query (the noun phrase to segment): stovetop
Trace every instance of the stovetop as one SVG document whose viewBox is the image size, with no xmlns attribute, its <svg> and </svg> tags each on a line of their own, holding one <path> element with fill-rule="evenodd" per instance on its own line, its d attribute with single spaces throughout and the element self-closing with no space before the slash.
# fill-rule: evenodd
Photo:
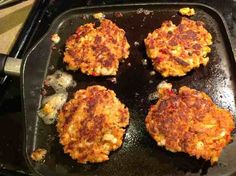
<svg viewBox="0 0 236 176">
<path fill-rule="evenodd" d="M 20 87 L 19 78 L 8 77 L 5 80 L 4 84 L 0 86 L 0 157 L 0 175 L 19 175 L 30 174 L 30 173 L 24 160 L 23 153 L 23 126 L 23 116 L 21 112 L 21 106 Z M 47 30 L 55 17 L 67 10 L 75 7 L 97 5 L 101 4 L 102 5 L 106 4 L 121 3 L 147 2 L 147 0 L 140 1 L 128 0 L 89 0 L 85 1 L 71 0 L 42 0 L 37 2 L 25 26 L 10 55 L 14 57 L 22 57 L 33 44 L 42 37 L 42 36 Z M 233 48 L 236 48 L 236 24 L 234 21 L 232 16 L 233 4 L 233 0 L 210 0 L 206 1 L 204 0 L 198 1 L 196 0 L 191 2 L 202 2 L 215 8 L 221 12 L 226 20 L 230 30 L 233 44 L 234 44 Z M 171 2 L 164 0 L 160 0 L 157 2 Z M 188 2 L 190 1 L 178 1 L 181 2 Z M 152 3 L 156 1 L 148 1 Z"/>
</svg>

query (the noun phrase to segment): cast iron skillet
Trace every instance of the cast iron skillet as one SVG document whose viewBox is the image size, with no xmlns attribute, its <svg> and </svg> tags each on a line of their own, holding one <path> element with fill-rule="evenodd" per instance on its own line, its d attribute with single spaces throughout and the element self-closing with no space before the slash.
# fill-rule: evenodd
<svg viewBox="0 0 236 176">
<path fill-rule="evenodd" d="M 183 153 L 171 153 L 162 148 L 157 146 L 146 131 L 144 122 L 149 106 L 154 103 L 148 100 L 148 95 L 155 91 L 157 84 L 164 80 L 158 72 L 154 75 L 150 74 L 153 68 L 149 60 L 147 65 L 143 65 L 142 60 L 147 58 L 143 41 L 149 32 L 160 26 L 163 21 L 171 19 L 176 24 L 180 22 L 180 17 L 177 12 L 182 7 L 189 6 L 195 8 L 197 14 L 191 19 L 201 20 L 206 23 L 206 28 L 210 31 L 213 36 L 213 40 L 212 51 L 210 55 L 210 61 L 208 65 L 192 71 L 185 76 L 180 78 L 172 78 L 164 79 L 173 84 L 174 88 L 178 88 L 184 85 L 203 91 L 210 95 L 215 103 L 220 106 L 229 109 L 235 116 L 236 75 L 234 69 L 236 66 L 232 48 L 230 42 L 228 30 L 224 21 L 218 12 L 210 7 L 201 4 L 183 3 L 145 3 L 141 4 L 134 4 L 103 6 L 85 7 L 73 9 L 66 12 L 59 16 L 54 22 L 49 30 L 44 36 L 29 52 L 24 58 L 20 68 L 20 60 L 14 59 L 1 55 L 0 70 L 4 70 L 4 73 L 18 75 L 21 71 L 21 86 L 23 107 L 25 116 L 25 156 L 30 168 L 39 175 L 48 175 L 52 176 L 69 175 L 79 175 L 88 176 L 92 175 L 115 176 L 134 176 L 179 175 L 195 175 L 204 174 L 217 176 L 226 175 L 231 175 L 236 173 L 236 142 L 232 143 L 225 148 L 217 165 L 210 167 L 209 163 L 201 159 L 198 160 Z M 126 133 L 123 146 L 119 150 L 112 153 L 109 161 L 99 164 L 79 164 L 63 153 L 62 147 L 59 143 L 54 124 L 50 126 L 45 125 L 37 115 L 37 111 L 41 103 L 41 88 L 46 75 L 51 73 L 58 69 L 66 69 L 62 61 L 65 40 L 74 32 L 79 25 L 91 22 L 96 22 L 90 15 L 100 11 L 106 14 L 107 18 L 115 22 L 117 25 L 125 30 L 128 40 L 131 45 L 131 53 L 128 59 L 120 65 L 117 77 L 117 84 L 112 83 L 105 77 L 92 77 L 84 75 L 79 72 L 71 72 L 78 85 L 73 89 L 69 90 L 70 98 L 76 90 L 92 85 L 99 84 L 115 91 L 118 97 L 129 109 L 131 116 L 130 124 Z M 30 153 L 38 147 L 47 149 L 48 153 L 44 163 L 34 163 L 30 158 Z M 54 47 L 50 39 L 51 35 L 57 32 L 61 38 L 61 42 Z M 137 9 L 142 8 L 155 12 L 148 15 L 143 13 L 137 14 Z M 122 12 L 123 17 L 117 18 L 113 12 Z"/>
</svg>

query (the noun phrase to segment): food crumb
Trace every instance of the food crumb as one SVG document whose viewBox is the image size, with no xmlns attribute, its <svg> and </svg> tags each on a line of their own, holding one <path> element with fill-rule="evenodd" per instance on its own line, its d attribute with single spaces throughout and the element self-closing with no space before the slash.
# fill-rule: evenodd
<svg viewBox="0 0 236 176">
<path fill-rule="evenodd" d="M 114 13 L 115 17 L 119 18 L 124 16 L 123 15 L 121 12 L 116 12 Z"/>
<path fill-rule="evenodd" d="M 141 44 L 139 42 L 135 41 L 134 44 L 134 46 L 139 46 Z"/>
<path fill-rule="evenodd" d="M 113 78 L 107 78 L 107 80 L 115 84 L 117 84 L 117 78 L 115 77 L 111 77 Z"/>
<path fill-rule="evenodd" d="M 130 67 L 131 65 L 130 61 L 127 65 Z"/>
<path fill-rule="evenodd" d="M 55 67 L 56 66 L 52 65 L 48 67 L 48 70 L 52 71 L 53 69 L 54 71 Z"/>
<path fill-rule="evenodd" d="M 191 16 L 195 15 L 195 10 L 193 8 L 185 7 L 186 8 L 181 8 L 179 11 L 180 14 L 182 15 Z"/>
<path fill-rule="evenodd" d="M 139 14 L 143 13 L 144 9 L 142 8 L 138 8 L 140 9 L 137 9 L 136 13 Z"/>
<path fill-rule="evenodd" d="M 157 92 L 156 91 L 154 92 L 149 94 L 148 99 L 149 101 L 153 101 L 157 99 L 159 98 L 157 97 L 159 97 Z"/>
<path fill-rule="evenodd" d="M 39 148 L 35 150 L 31 153 L 31 159 L 38 162 L 44 160 L 47 153 L 47 150 L 45 149 Z"/>
<path fill-rule="evenodd" d="M 149 75 L 150 74 L 152 76 L 153 76 L 157 73 L 154 71 L 150 71 Z"/>
<path fill-rule="evenodd" d="M 149 84 L 152 84 L 153 82 L 153 80 L 149 80 Z"/>
<path fill-rule="evenodd" d="M 86 14 L 82 16 L 83 21 L 84 20 L 89 19 L 89 15 L 87 14 Z"/>
<path fill-rule="evenodd" d="M 157 86 L 157 92 L 159 97 L 163 96 L 165 93 L 166 92 L 170 93 L 168 94 L 172 94 L 176 91 L 173 89 L 172 88 L 172 84 L 170 83 L 165 82 L 167 81 L 164 81 L 160 82 Z"/>
<path fill-rule="evenodd" d="M 143 12 L 145 15 L 149 15 L 154 11 L 147 10 L 143 10 Z"/>
<path fill-rule="evenodd" d="M 104 14 L 100 12 L 98 13 L 93 14 L 93 16 L 95 19 L 99 19 L 100 20 L 105 18 L 105 14 Z"/>
<path fill-rule="evenodd" d="M 176 14 L 175 14 L 171 16 L 172 18 L 176 17 Z"/>
<path fill-rule="evenodd" d="M 51 37 L 51 41 L 56 44 L 58 44 L 60 42 L 60 38 L 58 34 L 53 34 Z"/>
<path fill-rule="evenodd" d="M 149 14 L 153 13 L 153 11 L 144 9 L 142 8 L 138 8 L 140 9 L 137 9 L 136 13 L 139 14 L 143 13 L 145 15 L 151 15 Z"/>
<path fill-rule="evenodd" d="M 147 59 L 142 59 L 142 63 L 144 66 L 147 65 Z"/>
</svg>

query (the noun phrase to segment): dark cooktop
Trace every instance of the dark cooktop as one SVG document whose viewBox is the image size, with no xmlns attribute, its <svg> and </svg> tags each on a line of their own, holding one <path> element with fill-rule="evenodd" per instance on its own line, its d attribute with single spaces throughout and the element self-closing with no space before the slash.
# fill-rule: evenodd
<svg viewBox="0 0 236 176">
<path fill-rule="evenodd" d="M 21 110 L 20 87 L 19 78 L 8 77 L 4 79 L 0 79 L 0 143 L 0 175 L 28 175 L 30 173 L 24 160 L 23 153 L 23 131 L 24 133 L 23 117 Z M 75 7 L 97 5 L 101 4 L 102 5 L 107 4 L 122 3 L 147 2 L 147 0 L 140 1 L 130 0 L 108 0 L 104 1 L 98 0 L 86 0 L 82 1 L 74 0 L 42 0 L 36 2 L 34 7 L 13 49 L 10 55 L 14 57 L 22 57 L 33 44 L 41 38 L 44 33 L 45 33 L 55 17 L 67 10 Z M 236 24 L 233 18 L 233 0 L 210 0 L 206 1 L 204 0 L 198 1 L 196 0 L 191 2 L 202 2 L 215 8 L 222 13 L 228 24 L 231 33 L 232 39 L 234 45 L 233 48 L 236 48 Z M 171 1 L 159 0 L 158 2 L 175 2 Z M 188 2 L 190 1 L 178 1 L 181 2 Z M 156 1 L 148 1 L 152 3 Z"/>
</svg>

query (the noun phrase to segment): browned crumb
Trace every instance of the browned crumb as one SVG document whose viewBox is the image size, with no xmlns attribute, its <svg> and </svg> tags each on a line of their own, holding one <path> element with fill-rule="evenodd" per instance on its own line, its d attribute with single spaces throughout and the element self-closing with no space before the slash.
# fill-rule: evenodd
<svg viewBox="0 0 236 176">
<path fill-rule="evenodd" d="M 187 16 L 191 16 L 195 15 L 195 10 L 193 8 L 185 7 L 186 8 L 181 8 L 179 11 L 180 14 L 183 15 Z"/>
<path fill-rule="evenodd" d="M 93 14 L 93 16 L 95 19 L 99 19 L 100 20 L 105 18 L 105 14 L 101 13 L 103 12 L 100 12 Z"/>
<path fill-rule="evenodd" d="M 51 37 L 52 42 L 54 42 L 56 44 L 60 42 L 60 38 L 58 34 L 53 34 Z"/>
<path fill-rule="evenodd" d="M 47 150 L 45 149 L 40 148 L 36 149 L 36 150 L 32 152 L 31 157 L 31 159 L 38 162 L 44 160 L 46 156 L 47 152 Z"/>
<path fill-rule="evenodd" d="M 115 84 L 117 84 L 117 78 L 115 77 L 111 77 L 113 78 L 108 78 L 107 80 Z"/>
<path fill-rule="evenodd" d="M 115 12 L 114 14 L 116 18 L 117 17 L 118 18 L 123 17 L 123 13 L 119 12 Z"/>
</svg>

